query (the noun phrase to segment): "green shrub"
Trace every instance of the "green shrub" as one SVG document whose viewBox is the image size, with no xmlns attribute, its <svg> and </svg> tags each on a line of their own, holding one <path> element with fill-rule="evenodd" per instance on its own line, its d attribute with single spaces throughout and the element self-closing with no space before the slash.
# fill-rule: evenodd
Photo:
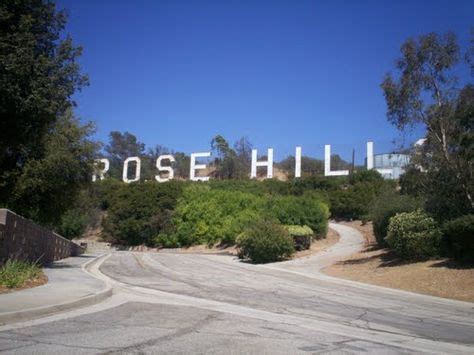
<svg viewBox="0 0 474 355">
<path fill-rule="evenodd" d="M 332 191 L 329 196 L 332 217 L 339 219 L 346 219 L 350 220 L 355 219 L 361 219 L 369 214 L 371 204 L 377 195 L 376 189 L 369 183 L 358 183 L 354 186 L 351 186 L 346 189 Z"/>
<path fill-rule="evenodd" d="M 105 235 L 110 239 L 116 242 L 130 245 L 151 244 L 153 237 L 162 232 L 166 232 L 170 226 L 171 220 L 171 213 L 175 208 L 178 199 L 182 193 L 182 183 L 178 181 L 170 181 L 164 183 L 150 182 L 127 184 L 121 184 L 116 187 L 115 191 L 109 191 L 107 216 L 102 222 Z"/>
<path fill-rule="evenodd" d="M 291 236 L 313 236 L 314 234 L 313 230 L 309 227 L 305 225 L 304 226 L 296 225 L 285 225 L 284 227 L 286 228 Z"/>
<path fill-rule="evenodd" d="M 239 249 L 239 258 L 248 259 L 255 263 L 266 263 L 281 260 L 290 257 L 294 252 L 294 247 L 292 238 L 286 229 L 276 221 L 269 219 L 261 219 L 251 223 L 237 239 L 237 246 Z"/>
<path fill-rule="evenodd" d="M 374 184 L 379 186 L 387 184 L 386 183 L 386 182 L 381 174 L 377 171 L 372 169 L 373 170 L 363 170 L 357 171 L 350 175 L 348 177 L 349 182 L 353 185 L 357 183 L 361 183 L 365 182 Z"/>
<path fill-rule="evenodd" d="M 7 260 L 5 264 L 0 268 L 0 285 L 9 288 L 20 287 L 27 281 L 36 278 L 40 275 L 41 271 L 40 267 L 33 263 L 23 261 L 13 260 Z"/>
<path fill-rule="evenodd" d="M 272 215 L 280 221 L 280 223 L 287 225 L 298 225 L 302 226 L 306 225 L 312 229 L 317 236 L 325 236 L 327 232 L 329 213 L 328 206 L 310 194 L 306 194 L 302 196 L 280 196 L 272 198 L 269 202 L 269 210 Z"/>
<path fill-rule="evenodd" d="M 311 245 L 312 239 L 314 235 L 313 231 L 310 227 L 306 226 L 292 225 L 285 225 L 284 227 L 286 228 L 293 239 L 295 248 L 297 250 L 309 249 Z"/>
<path fill-rule="evenodd" d="M 217 243 L 234 244 L 236 238 L 250 222 L 261 217 L 264 212 L 263 198 L 253 194 L 235 191 L 212 189 L 207 185 L 192 185 L 186 189 L 183 196 L 179 201 L 174 214 L 173 223 L 175 229 L 173 233 L 180 246 L 187 246 L 195 244 L 207 244 L 211 246 Z"/>
<path fill-rule="evenodd" d="M 474 214 L 470 214 L 455 219 L 445 223 L 443 227 L 444 240 L 450 254 L 452 254 L 457 259 L 458 259 L 470 262 L 474 262 Z"/>
<path fill-rule="evenodd" d="M 153 245 L 158 246 L 165 248 L 176 248 L 181 246 L 177 237 L 175 234 L 163 233 L 162 233 L 155 237 L 154 237 L 152 241 Z"/>
<path fill-rule="evenodd" d="M 370 214 L 371 207 L 377 197 L 385 191 L 390 190 L 394 191 L 395 187 L 394 182 L 389 180 L 384 180 L 378 172 L 374 171 L 361 171 L 348 177 L 347 184 L 335 190 L 329 191 L 330 208 L 332 217 L 339 219 L 366 219 Z"/>
<path fill-rule="evenodd" d="M 386 246 L 385 238 L 387 235 L 387 231 L 390 219 L 392 217 L 398 213 L 407 212 L 411 212 L 421 208 L 423 203 L 419 200 L 413 197 L 405 195 L 401 195 L 395 191 L 391 190 L 383 193 L 376 198 L 371 209 L 370 216 L 373 222 L 373 229 L 376 240 L 379 246 L 384 247 Z"/>
<path fill-rule="evenodd" d="M 58 229 L 58 233 L 62 236 L 68 239 L 72 239 L 80 236 L 84 233 L 88 224 L 88 216 L 77 209 L 73 209 L 65 212 L 61 218 L 61 223 Z"/>
<path fill-rule="evenodd" d="M 406 259 L 422 259 L 438 255 L 439 251 L 442 234 L 435 221 L 425 213 L 418 209 L 417 211 L 400 213 L 390 218 L 386 240 L 388 246 L 396 252 L 399 257 Z"/>
</svg>

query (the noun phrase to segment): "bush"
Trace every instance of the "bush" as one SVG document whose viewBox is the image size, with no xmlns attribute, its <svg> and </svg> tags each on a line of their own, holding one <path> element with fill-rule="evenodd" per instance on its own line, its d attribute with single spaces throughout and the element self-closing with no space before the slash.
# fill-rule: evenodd
<svg viewBox="0 0 474 355">
<path fill-rule="evenodd" d="M 327 232 L 329 213 L 328 206 L 310 194 L 306 194 L 302 196 L 280 196 L 272 198 L 269 202 L 269 212 L 283 224 L 288 225 L 296 225 L 303 226 L 305 225 L 312 229 L 317 236 L 325 236 Z"/>
<path fill-rule="evenodd" d="M 255 263 L 266 263 L 281 260 L 290 257 L 294 252 L 294 247 L 292 238 L 286 229 L 276 221 L 269 219 L 263 219 L 252 222 L 237 239 L 237 246 L 239 249 L 239 257 L 244 259 L 248 258 Z"/>
<path fill-rule="evenodd" d="M 211 246 L 217 243 L 234 244 L 236 238 L 250 222 L 260 218 L 264 211 L 264 199 L 253 194 L 236 191 L 213 189 L 206 185 L 191 185 L 186 191 L 183 196 L 179 201 L 174 214 L 173 221 L 174 230 L 173 236 L 178 242 L 178 246 L 187 246 L 195 244 L 207 244 Z"/>
<path fill-rule="evenodd" d="M 384 180 L 378 172 L 372 171 L 362 171 L 354 174 L 348 177 L 348 185 L 338 189 L 329 192 L 329 196 L 331 215 L 337 219 L 365 219 L 369 216 L 371 207 L 377 197 L 385 191 L 390 190 L 394 191 L 395 187 L 394 182 L 389 180 Z"/>
<path fill-rule="evenodd" d="M 305 225 L 304 226 L 296 225 L 285 225 L 285 227 L 288 231 L 291 236 L 313 236 L 314 234 L 313 230 L 309 227 Z"/>
<path fill-rule="evenodd" d="M 394 250 L 399 257 L 406 259 L 422 259 L 438 255 L 439 251 L 442 234 L 435 221 L 425 213 L 418 209 L 417 211 L 400 213 L 390 218 L 386 240 L 388 246 Z"/>
<path fill-rule="evenodd" d="M 333 217 L 340 219 L 346 219 L 350 220 L 355 219 L 361 219 L 369 214 L 371 204 L 377 195 L 376 189 L 369 183 L 362 182 L 348 188 L 334 191 L 329 194 L 329 198 L 331 207 L 331 213 Z"/>
<path fill-rule="evenodd" d="M 180 247 L 180 244 L 178 239 L 176 235 L 167 233 L 162 233 L 155 237 L 154 237 L 152 241 L 153 245 L 158 246 L 165 248 L 175 248 Z"/>
<path fill-rule="evenodd" d="M 443 227 L 444 240 L 450 254 L 457 259 L 458 259 L 470 262 L 474 262 L 474 214 L 470 214 L 455 219 L 445 223 Z"/>
<path fill-rule="evenodd" d="M 370 216 L 373 222 L 373 229 L 378 246 L 385 247 L 386 245 L 385 238 L 387 235 L 387 231 L 390 219 L 392 217 L 398 213 L 407 212 L 411 212 L 421 208 L 422 206 L 422 202 L 414 197 L 399 194 L 395 191 L 388 191 L 383 193 L 377 197 L 371 209 Z"/>
<path fill-rule="evenodd" d="M 36 278 L 40 275 L 41 271 L 40 267 L 33 263 L 23 261 L 13 260 L 7 260 L 5 264 L 0 268 L 0 286 L 4 286 L 8 288 L 20 287 L 27 281 Z"/>
<path fill-rule="evenodd" d="M 175 208 L 178 199 L 182 192 L 182 184 L 178 181 L 170 181 L 165 183 L 151 182 L 127 184 L 123 183 L 119 185 L 115 191 L 108 191 L 108 208 L 107 215 L 102 223 L 105 235 L 113 241 L 130 245 L 151 244 L 153 238 L 161 232 L 166 232 L 170 226 L 171 218 L 171 213 Z"/>
<path fill-rule="evenodd" d="M 58 233 L 62 236 L 68 239 L 72 239 L 80 236 L 84 233 L 88 224 L 88 216 L 77 209 L 73 209 L 65 212 L 61 218 L 61 223 L 58 229 Z"/>
<path fill-rule="evenodd" d="M 306 226 L 292 225 L 286 225 L 285 227 L 288 231 L 291 236 L 292 236 L 296 250 L 310 249 L 312 239 L 314 234 L 313 230 L 309 227 L 305 225 Z"/>
</svg>

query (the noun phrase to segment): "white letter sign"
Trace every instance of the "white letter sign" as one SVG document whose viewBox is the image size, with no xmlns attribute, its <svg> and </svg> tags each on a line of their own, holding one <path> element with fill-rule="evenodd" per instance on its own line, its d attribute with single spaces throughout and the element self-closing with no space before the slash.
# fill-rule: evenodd
<svg viewBox="0 0 474 355">
<path fill-rule="evenodd" d="M 97 179 L 97 175 L 95 174 L 99 174 L 99 179 L 102 180 L 105 178 L 105 173 L 109 170 L 110 164 L 108 159 L 96 159 L 94 165 L 94 172 L 92 176 L 92 180 L 94 183 Z M 102 168 L 101 170 L 99 166 L 101 164 L 105 165 L 104 166 L 103 170 Z"/>
<path fill-rule="evenodd" d="M 267 167 L 267 178 L 272 178 L 273 176 L 273 150 L 274 149 L 270 148 L 267 151 L 267 160 L 265 161 L 257 161 L 257 151 L 256 149 L 252 149 L 251 171 L 251 178 L 256 178 L 257 176 L 257 167 L 263 167 L 261 166 Z"/>
<path fill-rule="evenodd" d="M 166 178 L 162 178 L 159 174 L 155 176 L 155 179 L 159 182 L 165 182 L 170 180 L 174 178 L 174 169 L 170 166 L 162 166 L 161 164 L 162 160 L 169 160 L 170 164 L 176 161 L 172 155 L 162 155 L 157 158 L 156 163 L 156 167 L 158 168 L 159 172 L 168 172 L 168 174 Z"/>
<path fill-rule="evenodd" d="M 135 182 L 140 180 L 141 161 L 139 157 L 129 157 L 124 161 L 123 170 L 123 181 L 127 183 Z M 135 173 L 135 178 L 131 179 L 128 179 L 128 166 L 130 161 L 134 161 L 136 162 Z"/>
<path fill-rule="evenodd" d="M 196 170 L 205 169 L 207 165 L 203 164 L 196 164 L 196 158 L 201 157 L 210 157 L 212 153 L 208 152 L 202 152 L 198 153 L 191 153 L 190 160 L 190 180 L 195 181 L 208 181 L 210 177 L 201 177 L 195 176 L 195 174 Z"/>
<path fill-rule="evenodd" d="M 295 178 L 297 178 L 301 177 L 301 162 L 302 148 L 299 146 L 296 147 L 295 156 Z"/>
<path fill-rule="evenodd" d="M 325 145 L 325 160 L 324 164 L 325 172 L 325 176 L 342 176 L 349 175 L 349 171 L 345 170 L 331 171 L 331 145 Z"/>
</svg>

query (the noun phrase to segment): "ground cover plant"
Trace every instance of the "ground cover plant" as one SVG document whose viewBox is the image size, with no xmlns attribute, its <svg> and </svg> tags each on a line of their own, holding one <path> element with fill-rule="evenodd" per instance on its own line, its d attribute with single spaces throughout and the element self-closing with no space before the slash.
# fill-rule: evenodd
<svg viewBox="0 0 474 355">
<path fill-rule="evenodd" d="M 40 276 L 41 272 L 41 268 L 36 264 L 24 261 L 12 260 L 7 260 L 4 265 L 1 266 L 0 271 L 0 286 L 10 288 L 14 288 L 23 286 L 27 281 L 34 279 Z"/>
</svg>

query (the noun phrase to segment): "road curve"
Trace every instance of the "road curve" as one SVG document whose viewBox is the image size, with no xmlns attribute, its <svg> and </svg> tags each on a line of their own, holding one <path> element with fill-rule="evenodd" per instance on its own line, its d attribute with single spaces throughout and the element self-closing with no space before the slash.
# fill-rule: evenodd
<svg viewBox="0 0 474 355">
<path fill-rule="evenodd" d="M 332 224 L 342 237 L 338 243 L 321 254 L 286 262 L 261 265 L 242 263 L 232 256 L 198 254 L 117 252 L 99 259 L 88 271 L 115 287 L 114 296 L 108 301 L 90 308 L 0 330 L 0 349 L 13 353 L 27 353 L 33 349 L 54 352 L 67 351 L 90 353 L 113 352 L 272 353 L 342 352 L 397 353 L 474 353 L 474 304 L 437 298 L 332 278 L 321 273 L 322 268 L 362 247 L 362 235 L 350 227 Z M 82 335 L 80 344 L 74 336 L 78 331 Z M 64 335 L 58 339 L 57 331 Z"/>
</svg>

